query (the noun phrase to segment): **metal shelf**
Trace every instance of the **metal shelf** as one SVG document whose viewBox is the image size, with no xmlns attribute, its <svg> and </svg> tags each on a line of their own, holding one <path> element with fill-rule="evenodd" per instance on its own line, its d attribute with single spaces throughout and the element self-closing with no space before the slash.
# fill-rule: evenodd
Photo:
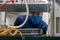
<svg viewBox="0 0 60 40">
<path fill-rule="evenodd" d="M 6 5 L 2 8 L 0 8 L 0 11 L 4 11 L 11 12 L 26 12 L 26 8 L 25 4 L 8 4 Z M 48 12 L 50 7 L 49 8 L 50 4 L 28 4 L 30 12 Z"/>
</svg>

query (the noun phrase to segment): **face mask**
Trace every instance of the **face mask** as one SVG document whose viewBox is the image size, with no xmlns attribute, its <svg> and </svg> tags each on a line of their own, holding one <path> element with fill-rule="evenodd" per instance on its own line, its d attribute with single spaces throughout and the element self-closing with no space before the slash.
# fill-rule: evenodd
<svg viewBox="0 0 60 40">
<path fill-rule="evenodd" d="M 42 16 L 29 16 L 29 20 L 34 24 L 37 24 L 42 20 Z"/>
</svg>

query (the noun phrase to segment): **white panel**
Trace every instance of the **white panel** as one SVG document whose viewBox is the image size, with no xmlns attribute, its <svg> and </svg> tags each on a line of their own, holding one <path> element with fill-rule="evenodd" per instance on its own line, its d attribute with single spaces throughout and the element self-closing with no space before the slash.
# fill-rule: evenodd
<svg viewBox="0 0 60 40">
<path fill-rule="evenodd" d="M 0 28 L 1 26 L 1 11 L 0 13 Z"/>
<path fill-rule="evenodd" d="M 54 11 L 54 25 L 55 29 L 54 27 L 54 32 L 55 36 L 60 36 L 60 4 L 59 4 L 55 2 Z M 58 16 L 59 20 L 58 18 L 59 22 L 57 23 L 56 24 L 57 20 L 56 19 Z"/>
<path fill-rule="evenodd" d="M 14 25 L 14 23 L 17 17 L 18 16 L 13 14 L 7 13 L 6 16 L 6 25 Z"/>
<path fill-rule="evenodd" d="M 5 12 L 1 12 L 1 24 L 4 24 L 5 22 Z"/>
<path fill-rule="evenodd" d="M 43 21 L 45 21 L 48 25 L 48 19 L 49 15 L 48 17 L 49 13 L 47 12 L 43 12 Z"/>
<path fill-rule="evenodd" d="M 55 15 L 56 17 L 60 17 L 60 5 L 57 3 L 55 3 Z"/>
</svg>

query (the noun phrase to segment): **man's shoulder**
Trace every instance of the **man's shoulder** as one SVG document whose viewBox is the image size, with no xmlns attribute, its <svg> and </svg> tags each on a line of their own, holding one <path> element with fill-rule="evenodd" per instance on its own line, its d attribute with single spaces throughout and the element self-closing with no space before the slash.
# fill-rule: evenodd
<svg viewBox="0 0 60 40">
<path fill-rule="evenodd" d="M 21 15 L 16 18 L 19 20 L 20 20 L 24 21 L 26 17 L 26 15 Z"/>
<path fill-rule="evenodd" d="M 21 15 L 16 18 L 23 18 L 27 16 L 25 15 Z"/>
<path fill-rule="evenodd" d="M 47 23 L 46 22 L 42 20 L 42 24 L 47 25 Z"/>
</svg>

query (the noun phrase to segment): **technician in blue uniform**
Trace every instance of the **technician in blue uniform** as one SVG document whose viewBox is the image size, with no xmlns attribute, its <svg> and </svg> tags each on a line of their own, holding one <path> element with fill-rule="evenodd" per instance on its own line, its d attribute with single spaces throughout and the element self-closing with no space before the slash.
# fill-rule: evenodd
<svg viewBox="0 0 60 40">
<path fill-rule="evenodd" d="M 28 20 L 24 26 L 20 28 L 41 28 L 43 30 L 43 34 L 46 34 L 47 29 L 47 25 L 42 19 L 42 17 L 43 13 L 39 12 L 31 12 L 28 18 Z M 14 26 L 18 26 L 22 24 L 24 21 L 26 17 L 26 15 L 20 15 L 22 16 L 18 16 L 14 24 Z"/>
</svg>

